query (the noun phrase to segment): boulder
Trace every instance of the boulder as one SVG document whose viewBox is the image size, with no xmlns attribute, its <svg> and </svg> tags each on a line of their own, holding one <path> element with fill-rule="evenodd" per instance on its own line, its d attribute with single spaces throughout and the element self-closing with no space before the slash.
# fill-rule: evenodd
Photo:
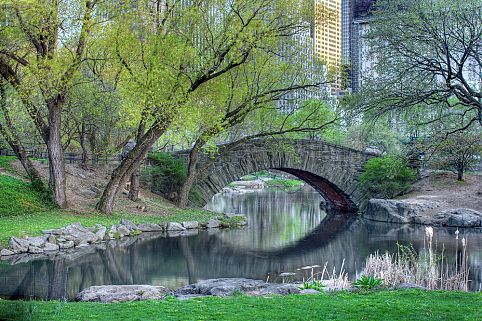
<svg viewBox="0 0 482 321">
<path fill-rule="evenodd" d="M 66 241 L 64 242 L 60 242 L 58 243 L 59 249 L 69 249 L 74 247 L 74 245 L 75 245 L 73 241 Z"/>
<path fill-rule="evenodd" d="M 137 227 L 140 231 L 145 232 L 158 232 L 163 230 L 163 229 L 160 225 L 156 224 L 139 224 Z"/>
<path fill-rule="evenodd" d="M 420 223 L 424 221 L 421 217 L 424 211 L 433 209 L 439 206 L 439 203 L 431 201 L 419 200 L 416 201 L 400 200 L 370 199 L 365 213 L 364 218 L 370 220 L 391 223 L 400 223 L 404 224 L 411 223 Z"/>
<path fill-rule="evenodd" d="M 109 285 L 105 286 L 93 286 L 83 290 L 76 297 L 77 300 L 87 302 L 100 302 L 105 303 L 130 301 L 149 300 L 160 300 L 167 296 L 170 292 L 169 289 L 161 286 L 141 285 Z"/>
<path fill-rule="evenodd" d="M 240 278 L 222 278 L 220 279 L 214 279 L 204 280 L 194 284 L 188 285 L 173 292 L 175 296 L 197 295 L 208 296 L 229 296 L 238 293 L 244 293 L 248 295 L 267 295 L 274 294 L 285 295 L 295 293 L 300 293 L 298 286 L 294 284 L 288 284 L 266 283 L 261 280 L 256 280 Z"/>
<path fill-rule="evenodd" d="M 435 221 L 441 225 L 445 226 L 454 227 L 482 227 L 482 214 L 474 210 L 471 209 L 461 208 L 458 209 L 453 209 L 447 210 L 437 213 L 434 217 Z"/>
<path fill-rule="evenodd" d="M 186 229 L 195 229 L 199 228 L 199 222 L 195 221 L 189 221 L 185 222 L 182 222 L 182 226 Z"/>
<path fill-rule="evenodd" d="M 91 231 L 79 223 L 73 223 L 65 228 L 62 237 L 67 240 L 73 241 L 77 245 L 83 242 L 88 243 L 93 243 L 97 241 L 98 241 L 98 237 Z"/>
<path fill-rule="evenodd" d="M 116 224 L 116 230 L 118 234 L 122 237 L 130 235 L 130 231 L 131 232 L 126 226 L 122 224 L 118 224 L 117 226 Z"/>
<path fill-rule="evenodd" d="M 59 245 L 48 242 L 46 243 L 45 243 L 44 247 L 44 251 L 58 251 L 60 249 Z"/>
<path fill-rule="evenodd" d="M 47 242 L 55 244 L 57 243 L 57 240 L 55 236 L 53 235 L 48 235 L 47 240 Z"/>
<path fill-rule="evenodd" d="M 11 250 L 16 253 L 23 253 L 28 252 L 28 249 L 30 244 L 28 240 L 26 239 L 24 239 L 12 237 L 11 239 L 10 237 L 9 245 Z"/>
<path fill-rule="evenodd" d="M 159 224 L 160 228 L 161 226 L 162 231 L 163 231 L 167 230 L 168 224 L 167 222 L 162 222 L 160 223 Z"/>
<path fill-rule="evenodd" d="M 40 254 L 44 252 L 44 250 L 38 247 L 34 246 L 29 246 L 28 251 L 28 253 L 35 254 Z"/>
<path fill-rule="evenodd" d="M 169 222 L 166 229 L 168 231 L 180 231 L 185 230 L 185 229 L 182 224 L 175 222 Z"/>
<path fill-rule="evenodd" d="M 2 249 L 0 252 L 0 256 L 10 256 L 15 254 L 16 253 L 12 251 L 7 249 Z"/>
<path fill-rule="evenodd" d="M 65 229 L 61 228 L 59 229 L 55 229 L 43 230 L 42 233 L 44 234 L 59 235 L 63 234 Z"/>
<path fill-rule="evenodd" d="M 137 230 L 138 230 L 137 224 L 136 226 L 133 222 L 132 222 L 128 220 L 122 219 L 121 218 L 120 224 L 124 226 L 131 232 Z"/>
<path fill-rule="evenodd" d="M 98 239 L 99 240 L 103 240 L 105 237 L 107 229 L 106 227 L 100 224 L 96 224 L 97 230 L 95 233 L 95 234 Z"/>
<path fill-rule="evenodd" d="M 207 228 L 219 228 L 220 226 L 220 221 L 216 219 L 212 219 L 208 221 L 206 225 Z"/>
<path fill-rule="evenodd" d="M 28 240 L 30 245 L 32 246 L 39 247 L 43 247 L 47 240 L 48 236 L 37 236 L 35 237 L 29 237 Z"/>
</svg>

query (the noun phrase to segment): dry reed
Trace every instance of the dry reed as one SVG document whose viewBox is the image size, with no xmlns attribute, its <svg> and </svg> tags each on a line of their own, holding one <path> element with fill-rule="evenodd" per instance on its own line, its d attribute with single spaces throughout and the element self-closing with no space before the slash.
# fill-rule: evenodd
<svg viewBox="0 0 482 321">
<path fill-rule="evenodd" d="M 467 239 L 462 237 L 461 244 L 462 243 L 460 265 L 458 262 L 458 254 L 456 254 L 454 266 L 449 265 L 443 250 L 440 254 L 436 253 L 433 244 L 433 227 L 427 227 L 425 238 L 427 246 L 425 246 L 422 252 L 418 254 L 412 247 L 403 246 L 399 245 L 398 253 L 392 254 L 388 253 L 382 254 L 376 253 L 371 255 L 367 258 L 365 267 L 363 271 L 363 275 L 371 275 L 384 280 L 384 285 L 390 288 L 394 288 L 405 283 L 415 284 L 433 290 L 455 290 L 468 291 L 469 277 L 469 269 L 467 259 Z M 459 246 L 458 233 L 456 233 L 457 251 Z"/>
</svg>

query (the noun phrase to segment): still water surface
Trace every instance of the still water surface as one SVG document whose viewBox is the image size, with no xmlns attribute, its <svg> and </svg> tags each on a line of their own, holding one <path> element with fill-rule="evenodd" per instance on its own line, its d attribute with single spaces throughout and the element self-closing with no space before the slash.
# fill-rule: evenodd
<svg viewBox="0 0 482 321">
<path fill-rule="evenodd" d="M 327 261 L 330 267 L 339 267 L 343 264 L 352 279 L 359 273 L 367 256 L 376 251 L 397 251 L 397 244 L 412 244 L 417 250 L 424 247 L 424 227 L 393 225 L 369 222 L 342 215 L 328 215 L 320 209 L 321 196 L 312 190 L 291 193 L 264 190 L 257 193 L 217 195 L 207 207 L 212 210 L 222 212 L 241 213 L 248 216 L 249 225 L 243 229 L 192 231 L 188 235 L 157 233 L 146 233 L 140 236 L 102 244 L 50 258 L 40 257 L 34 260 L 20 258 L 17 262 L 7 261 L 0 262 L 0 298 L 74 298 L 79 291 L 93 285 L 118 284 L 150 284 L 177 288 L 203 279 L 226 277 L 240 277 L 276 280 L 281 272 L 291 272 L 305 265 L 324 265 Z M 471 268 L 472 290 L 479 289 L 482 279 L 482 230 L 466 230 L 461 232 L 469 241 L 469 260 Z M 445 254 L 453 260 L 455 256 L 454 229 L 435 228 L 435 241 L 438 247 L 445 246 Z"/>
</svg>

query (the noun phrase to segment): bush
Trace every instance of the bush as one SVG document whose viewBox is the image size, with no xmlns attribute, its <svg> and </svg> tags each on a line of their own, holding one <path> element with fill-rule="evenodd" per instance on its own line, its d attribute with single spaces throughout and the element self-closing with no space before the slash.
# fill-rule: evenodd
<svg viewBox="0 0 482 321">
<path fill-rule="evenodd" d="M 383 282 L 383 279 L 380 279 L 373 276 L 369 276 L 363 275 L 355 281 L 354 284 L 355 287 L 361 289 L 373 289 L 377 288 L 381 286 Z"/>
<path fill-rule="evenodd" d="M 386 198 L 391 198 L 404 191 L 408 190 L 416 179 L 416 172 L 408 167 L 406 161 L 400 157 L 392 156 L 371 158 L 363 167 L 364 171 L 360 177 L 360 185 L 372 196 Z"/>
<path fill-rule="evenodd" d="M 149 153 L 149 159 L 153 160 L 156 164 L 143 175 L 148 177 L 152 184 L 151 187 L 152 191 L 168 196 L 173 193 L 179 192 L 187 176 L 187 168 L 184 160 L 180 159 L 175 159 L 172 155 L 165 153 Z"/>
</svg>

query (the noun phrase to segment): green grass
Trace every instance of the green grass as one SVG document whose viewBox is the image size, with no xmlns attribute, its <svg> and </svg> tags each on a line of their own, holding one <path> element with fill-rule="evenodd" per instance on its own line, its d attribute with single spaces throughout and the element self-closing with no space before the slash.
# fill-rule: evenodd
<svg viewBox="0 0 482 321">
<path fill-rule="evenodd" d="M 482 320 L 482 297 L 481 293 L 437 292 L 412 291 L 381 291 L 365 293 L 347 293 L 311 295 L 303 296 L 299 295 L 264 297 L 237 296 L 226 298 L 207 298 L 182 301 L 174 299 L 159 301 L 146 301 L 110 304 L 48 301 L 0 301 L 0 319 L 11 320 L 340 320 L 344 321 L 349 320 Z"/>
<path fill-rule="evenodd" d="M 83 213 L 81 214 L 68 211 L 64 211 L 53 208 L 53 206 L 43 201 L 37 192 L 32 188 L 31 184 L 9 176 L 0 175 L 0 248 L 4 247 L 8 244 L 8 239 L 12 236 L 22 237 L 27 236 L 40 235 L 42 230 L 56 228 L 64 227 L 74 222 L 79 222 L 86 226 L 93 226 L 96 224 L 100 224 L 110 227 L 111 225 L 118 224 L 122 218 L 130 220 L 137 224 L 142 223 L 149 223 L 195 221 L 206 222 L 219 214 L 202 210 L 190 209 L 181 209 L 156 203 L 160 209 L 166 210 L 170 215 L 139 215 L 119 212 L 115 212 L 111 215 L 107 215 L 95 212 L 87 214 Z"/>
<path fill-rule="evenodd" d="M 14 167 L 12 166 L 12 162 L 14 162 L 17 158 L 14 156 L 0 156 L 0 168 L 1 168 L 8 172 L 12 173 L 16 173 L 16 171 Z"/>
<path fill-rule="evenodd" d="M 0 218 L 4 219 L 5 217 L 16 216 L 24 214 L 28 214 L 49 209 L 51 207 L 43 201 L 40 195 L 33 188 L 31 184 L 9 176 L 0 175 Z"/>
<path fill-rule="evenodd" d="M 276 179 L 269 180 L 265 182 L 269 187 L 273 187 L 286 188 L 290 189 L 293 188 L 298 188 L 302 186 L 304 181 L 293 179 L 274 178 Z"/>
</svg>

